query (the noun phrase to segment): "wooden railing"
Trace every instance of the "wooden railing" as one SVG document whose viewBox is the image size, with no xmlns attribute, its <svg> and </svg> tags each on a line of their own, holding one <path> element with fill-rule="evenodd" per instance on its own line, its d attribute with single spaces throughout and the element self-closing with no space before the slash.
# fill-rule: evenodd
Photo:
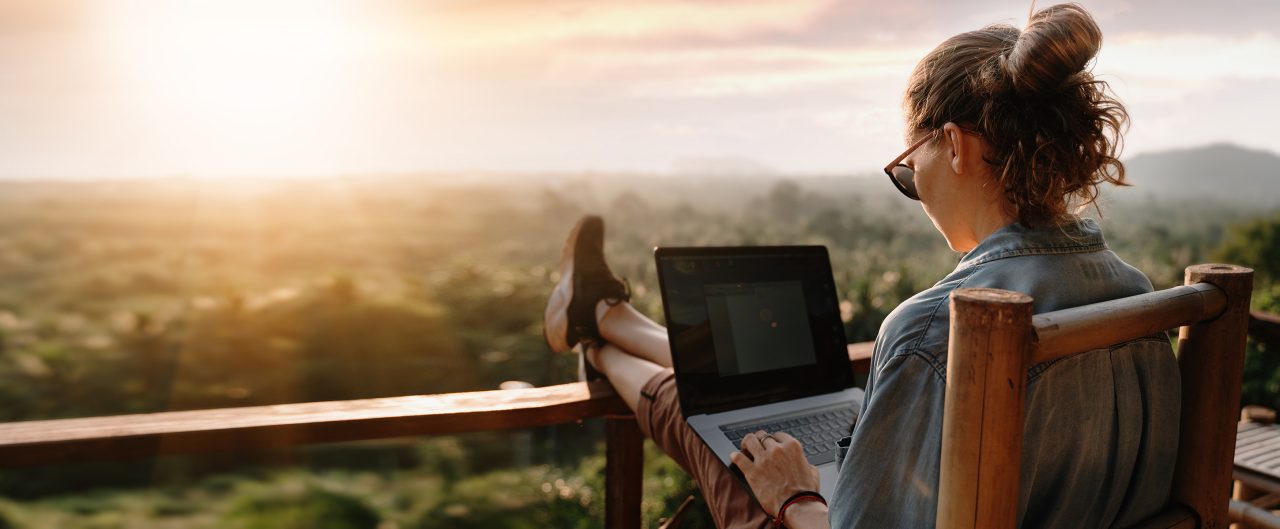
<svg viewBox="0 0 1280 529">
<path fill-rule="evenodd" d="M 638 528 L 640 524 L 640 495 L 642 456 L 642 437 L 629 410 L 604 381 L 592 383 L 573 383 L 534 388 L 322 402 L 8 423 L 0 425 L 0 468 L 49 464 L 129 459 L 166 455 L 247 451 L 323 443 L 539 427 L 594 418 L 606 419 L 606 528 Z M 1280 316 L 1254 313 L 1249 332 L 1259 338 L 1280 336 Z M 855 373 L 866 373 L 870 368 L 871 342 L 849 345 L 849 354 Z M 1052 332 L 1038 321 L 1036 327 Z"/>
<path fill-rule="evenodd" d="M 643 439 L 631 412 L 606 381 L 581 382 L 533 388 L 291 404 L 23 422 L 0 424 L 0 467 L 115 460 L 168 455 L 225 452 L 242 452 L 310 444 L 539 427 L 603 417 L 606 422 L 606 528 L 639 528 Z M 867 373 L 873 343 L 851 344 L 848 349 L 855 373 Z"/>
</svg>

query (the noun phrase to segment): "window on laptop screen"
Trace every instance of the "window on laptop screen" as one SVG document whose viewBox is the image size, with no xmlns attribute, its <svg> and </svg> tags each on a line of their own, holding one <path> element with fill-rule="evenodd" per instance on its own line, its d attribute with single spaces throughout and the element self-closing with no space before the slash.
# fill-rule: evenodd
<svg viewBox="0 0 1280 529">
<path fill-rule="evenodd" d="M 721 376 L 745 374 L 816 363 L 815 349 L 809 325 L 803 287 L 801 281 L 779 281 L 775 282 L 710 284 L 704 286 L 707 313 L 716 357 L 717 368 Z"/>
</svg>

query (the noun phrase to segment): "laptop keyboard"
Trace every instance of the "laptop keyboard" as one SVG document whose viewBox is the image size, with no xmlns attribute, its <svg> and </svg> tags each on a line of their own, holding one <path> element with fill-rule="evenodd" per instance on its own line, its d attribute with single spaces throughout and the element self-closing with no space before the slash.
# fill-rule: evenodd
<svg viewBox="0 0 1280 529">
<path fill-rule="evenodd" d="M 757 423 L 722 425 L 721 430 L 735 447 L 740 447 L 742 439 L 749 433 L 763 430 L 767 432 L 786 432 L 800 441 L 811 464 L 817 465 L 836 460 L 836 442 L 843 437 L 849 435 L 856 411 L 850 406 L 845 408 L 823 410 L 812 413 L 770 418 Z"/>
</svg>

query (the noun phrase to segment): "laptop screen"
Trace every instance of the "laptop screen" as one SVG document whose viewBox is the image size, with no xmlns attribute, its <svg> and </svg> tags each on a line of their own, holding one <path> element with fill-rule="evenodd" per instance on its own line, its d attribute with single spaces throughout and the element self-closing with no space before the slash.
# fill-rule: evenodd
<svg viewBox="0 0 1280 529">
<path fill-rule="evenodd" d="M 808 319 L 802 281 L 769 281 L 750 283 L 726 283 L 705 285 L 703 290 L 718 372 L 723 377 L 812 364 L 816 364 L 816 355 Z"/>
<path fill-rule="evenodd" d="M 819 246 L 781 247 L 659 248 L 655 252 L 681 404 L 686 416 L 791 399 L 845 389 L 853 384 L 827 250 Z"/>
</svg>

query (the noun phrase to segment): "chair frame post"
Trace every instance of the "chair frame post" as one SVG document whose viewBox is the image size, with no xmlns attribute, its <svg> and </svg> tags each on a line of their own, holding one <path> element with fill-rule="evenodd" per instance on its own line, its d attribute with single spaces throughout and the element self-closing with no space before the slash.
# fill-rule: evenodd
<svg viewBox="0 0 1280 529">
<path fill-rule="evenodd" d="M 957 289 L 951 296 L 951 317 L 939 484 L 936 526 L 941 529 L 1015 527 L 1018 505 L 1006 499 L 1018 497 L 1028 352 L 1032 349 L 1032 298 L 1024 294 L 996 289 Z"/>
<path fill-rule="evenodd" d="M 1186 505 L 1199 515 L 1201 529 L 1215 529 L 1228 527 L 1228 510 L 1232 487 L 1232 472 L 1240 397 L 1253 270 L 1235 265 L 1203 264 L 1187 267 L 1185 284 L 1207 283 L 1217 286 L 1226 294 L 1227 304 L 1222 314 L 1216 318 L 1180 328 L 1177 353 L 1181 376 L 1182 398 L 1179 444 L 1172 499 Z"/>
</svg>

